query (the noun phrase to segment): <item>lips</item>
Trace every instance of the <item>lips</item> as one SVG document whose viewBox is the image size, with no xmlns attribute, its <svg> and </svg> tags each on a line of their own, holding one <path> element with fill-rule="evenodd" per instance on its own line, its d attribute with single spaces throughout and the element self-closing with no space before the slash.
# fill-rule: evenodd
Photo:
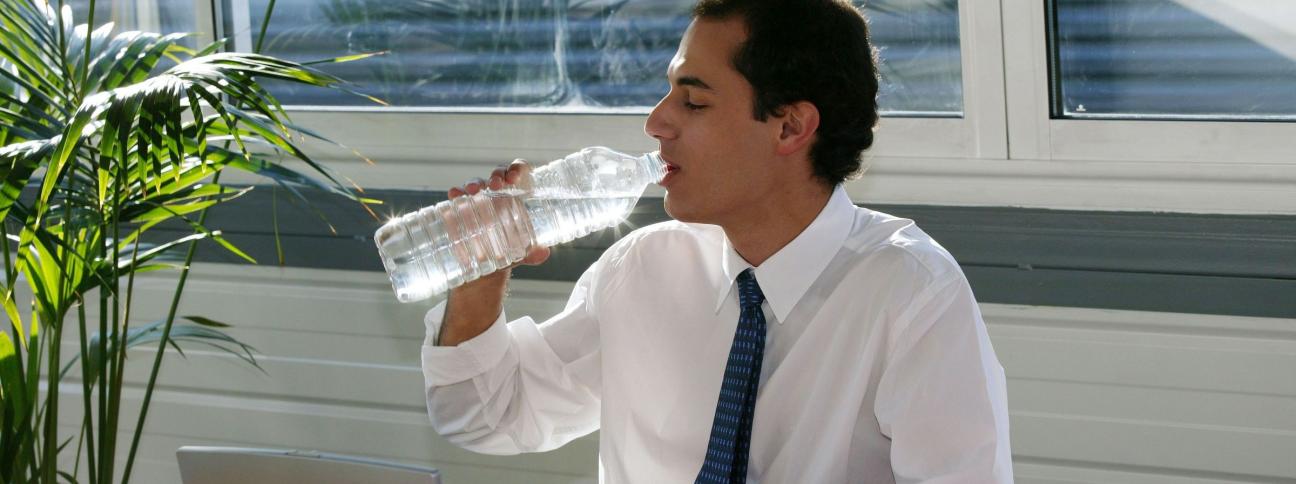
<svg viewBox="0 0 1296 484">
<path fill-rule="evenodd" d="M 658 184 L 663 187 L 667 187 L 669 183 L 681 169 L 679 166 L 664 159 L 663 157 L 663 161 L 665 164 L 666 172 L 662 179 Z"/>
</svg>

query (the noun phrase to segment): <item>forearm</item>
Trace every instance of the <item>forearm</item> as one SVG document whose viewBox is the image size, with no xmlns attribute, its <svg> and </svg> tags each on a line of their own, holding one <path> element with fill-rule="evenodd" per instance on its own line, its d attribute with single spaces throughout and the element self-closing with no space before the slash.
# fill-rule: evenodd
<svg viewBox="0 0 1296 484">
<path fill-rule="evenodd" d="M 435 431 L 456 445 L 475 452 L 491 454 L 515 454 L 521 452 L 541 452 L 556 448 L 597 428 L 600 405 L 595 392 L 597 382 L 585 378 L 593 373 L 584 365 L 573 367 L 558 360 L 534 321 L 524 317 L 509 324 L 494 324 L 484 333 L 455 347 L 424 346 L 422 350 L 427 406 L 431 423 Z"/>
<path fill-rule="evenodd" d="M 477 280 L 451 290 L 448 297 L 445 318 L 436 342 L 437 346 L 456 346 L 485 332 L 499 317 L 503 309 L 503 302 L 511 269 L 506 269 L 485 276 Z"/>
</svg>

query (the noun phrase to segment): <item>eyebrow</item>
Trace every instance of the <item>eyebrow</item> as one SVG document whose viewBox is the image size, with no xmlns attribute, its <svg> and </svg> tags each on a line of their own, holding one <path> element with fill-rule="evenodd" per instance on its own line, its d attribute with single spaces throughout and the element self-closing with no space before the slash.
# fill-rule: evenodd
<svg viewBox="0 0 1296 484">
<path fill-rule="evenodd" d="M 702 88 L 702 89 L 713 90 L 713 88 L 699 78 L 692 76 L 684 76 L 676 79 L 676 84 L 682 86 L 692 86 Z"/>
</svg>

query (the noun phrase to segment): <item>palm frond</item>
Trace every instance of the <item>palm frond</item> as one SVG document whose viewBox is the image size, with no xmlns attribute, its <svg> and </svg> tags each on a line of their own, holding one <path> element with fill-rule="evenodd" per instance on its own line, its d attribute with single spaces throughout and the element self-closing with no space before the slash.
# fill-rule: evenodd
<svg viewBox="0 0 1296 484">
<path fill-rule="evenodd" d="M 28 141 L 0 147 L 0 176 L 3 180 L 3 184 L 0 188 L 0 220 L 4 220 L 13 204 L 17 201 L 22 191 L 41 162 L 50 155 L 62 136 L 57 134 L 54 138 Z"/>
<path fill-rule="evenodd" d="M 113 311 L 100 311 L 98 336 L 92 336 L 79 310 L 84 409 L 87 420 L 104 426 L 90 445 L 89 472 L 101 482 L 111 482 L 125 348 L 150 342 L 160 342 L 122 478 L 127 481 L 161 357 L 169 347 L 184 355 L 180 342 L 229 352 L 256 366 L 251 347 L 220 331 L 225 325 L 205 318 L 189 317 L 190 324 L 173 325 L 175 311 L 196 242 L 207 239 L 247 261 L 252 259 L 204 222 L 207 209 L 238 197 L 251 189 L 217 184 L 221 171 L 231 168 L 262 175 L 305 200 L 298 188 L 307 187 L 367 202 L 298 146 L 294 133 L 324 139 L 318 134 L 294 125 L 280 103 L 260 83 L 268 79 L 351 91 L 342 80 L 307 66 L 256 54 L 218 53 L 220 42 L 193 51 L 182 44 L 186 34 L 115 33 L 112 25 L 73 24 L 70 8 L 55 9 L 42 0 L 1 0 L 0 9 L 0 219 L 4 224 L 5 284 L 0 287 L 5 315 L 14 331 L 0 333 L 0 482 L 74 480 L 73 473 L 58 471 L 59 452 L 73 440 L 59 434 L 57 393 L 41 396 L 39 384 L 55 388 L 71 363 L 59 353 L 64 317 L 95 290 L 105 308 L 111 300 Z M 183 246 L 188 247 L 168 319 L 141 327 L 128 327 L 134 274 L 177 267 L 165 262 Z M 167 221 L 189 228 L 187 235 L 158 244 L 143 237 L 149 229 Z M 24 321 L 14 294 L 17 283 L 30 288 L 31 325 Z M 99 385 L 98 417 L 88 394 Z M 280 160 L 299 160 L 306 168 L 291 169 Z M 163 59 L 177 63 L 162 71 Z M 32 186 L 35 196 L 19 196 Z M 116 309 L 124 299 L 124 314 Z"/>
<path fill-rule="evenodd" d="M 195 316 L 185 316 L 193 324 L 177 324 L 172 327 L 169 339 L 174 349 L 181 350 L 180 343 L 198 344 L 217 349 L 235 356 L 259 369 L 260 367 L 255 357 L 255 348 L 232 337 L 219 329 L 231 327 L 207 318 Z M 101 368 L 101 363 L 115 356 L 118 350 L 117 342 L 123 338 L 109 337 L 105 345 L 100 345 L 101 335 L 96 333 L 90 339 L 86 369 L 80 377 L 89 381 L 95 381 Z M 160 341 L 164 319 L 128 329 L 124 340 L 126 349 Z M 70 373 L 80 357 L 73 357 L 60 371 L 64 374 Z M 100 353 L 101 346 L 107 346 L 107 356 Z M 0 341 L 0 351 L 3 351 L 3 341 Z"/>
</svg>

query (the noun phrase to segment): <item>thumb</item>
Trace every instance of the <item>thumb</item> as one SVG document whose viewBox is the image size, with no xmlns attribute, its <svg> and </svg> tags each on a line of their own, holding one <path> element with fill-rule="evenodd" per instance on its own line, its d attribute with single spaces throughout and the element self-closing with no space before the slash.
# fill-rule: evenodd
<svg viewBox="0 0 1296 484">
<path fill-rule="evenodd" d="M 547 247 L 541 247 L 537 246 L 531 248 L 528 253 L 520 262 L 521 264 L 530 265 L 538 265 L 543 263 L 551 256 L 551 249 Z"/>
</svg>

